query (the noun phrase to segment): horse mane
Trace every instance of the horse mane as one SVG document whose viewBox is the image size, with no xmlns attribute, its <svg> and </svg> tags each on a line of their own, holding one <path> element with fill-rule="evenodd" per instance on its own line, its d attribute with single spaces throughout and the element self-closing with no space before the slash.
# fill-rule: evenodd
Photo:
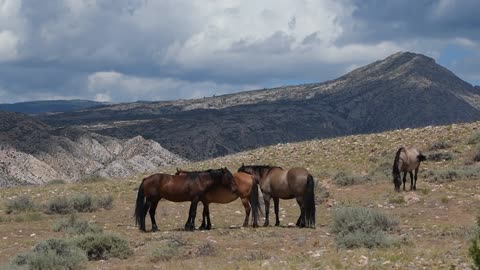
<svg viewBox="0 0 480 270">
<path fill-rule="evenodd" d="M 247 168 L 252 170 L 260 174 L 268 174 L 271 170 L 276 168 L 283 169 L 283 168 L 278 166 L 264 165 L 244 165 L 244 168 Z M 263 177 L 262 175 L 261 177 Z"/>
<path fill-rule="evenodd" d="M 211 169 L 199 171 L 194 171 L 178 170 L 177 168 L 177 173 L 185 173 L 188 178 L 194 180 L 198 178 L 200 176 L 209 174 L 212 179 L 216 180 L 219 178 L 223 177 L 223 173 L 224 173 L 222 169 Z"/>
<path fill-rule="evenodd" d="M 405 148 L 404 147 L 400 147 L 397 151 L 395 157 L 392 170 L 392 174 L 397 175 L 401 174 L 400 173 L 400 171 L 398 167 L 399 160 L 400 154 Z"/>
</svg>

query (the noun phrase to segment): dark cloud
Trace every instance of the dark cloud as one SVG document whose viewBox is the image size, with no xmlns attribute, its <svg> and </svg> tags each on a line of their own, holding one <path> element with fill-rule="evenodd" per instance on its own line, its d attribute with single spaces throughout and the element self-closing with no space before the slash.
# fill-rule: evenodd
<svg viewBox="0 0 480 270">
<path fill-rule="evenodd" d="M 320 1 L 308 2 L 267 0 L 261 4 L 254 1 L 243 1 L 237 4 L 214 1 L 180 1 L 115 0 L 79 1 L 54 0 L 41 2 L 34 0 L 6 0 L 0 3 L 0 103 L 32 99 L 71 97 L 94 99 L 108 98 L 115 101 L 186 98 L 244 90 L 250 87 L 268 87 L 293 83 L 322 81 L 335 78 L 356 67 L 384 57 L 399 50 L 410 50 L 439 56 L 451 42 L 479 50 L 480 18 L 476 13 L 480 8 L 480 2 L 472 0 L 452 1 L 372 1 Z M 473 81 L 479 73 L 478 57 L 464 57 L 448 64 L 460 77 Z"/>
</svg>

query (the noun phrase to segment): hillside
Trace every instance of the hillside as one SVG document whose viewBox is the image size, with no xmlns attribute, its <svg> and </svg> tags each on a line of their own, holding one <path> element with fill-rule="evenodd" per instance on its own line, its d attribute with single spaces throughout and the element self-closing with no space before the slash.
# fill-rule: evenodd
<svg viewBox="0 0 480 270">
<path fill-rule="evenodd" d="M 0 112 L 0 187 L 25 183 L 38 184 L 54 180 L 74 181 L 87 176 L 95 175 L 95 177 L 123 177 L 148 171 L 154 171 L 158 166 L 173 165 L 184 162 L 182 158 L 168 151 L 152 140 L 146 140 L 140 136 L 122 140 L 89 132 L 73 127 L 54 129 L 43 123 L 24 114 Z"/>
<path fill-rule="evenodd" d="M 60 112 L 66 112 L 80 110 L 89 108 L 98 107 L 106 104 L 102 102 L 91 101 L 87 100 L 46 100 L 44 101 L 38 101 L 22 102 L 10 104 L 0 104 L 0 111 L 15 112 L 25 113 L 30 114 L 47 113 Z"/>
<path fill-rule="evenodd" d="M 213 227 L 211 231 L 183 232 L 182 228 L 187 217 L 189 203 L 176 203 L 161 201 L 157 209 L 157 220 L 160 231 L 155 233 L 141 233 L 135 226 L 132 216 L 138 186 L 144 175 L 133 176 L 124 181 L 107 181 L 92 183 L 74 183 L 45 186 L 8 188 L 0 190 L 0 199 L 7 203 L 22 195 L 32 196 L 34 202 L 41 205 L 60 196 L 73 196 L 87 192 L 93 196 L 113 195 L 115 204 L 111 210 L 78 214 L 80 219 L 101 226 L 106 232 L 125 238 L 133 250 L 133 255 L 125 260 L 115 258 L 101 261 L 90 261 L 82 265 L 89 269 L 133 269 L 169 269 L 181 267 L 185 269 L 255 269 L 262 268 L 313 269 L 471 269 L 471 261 L 468 252 L 478 210 L 480 196 L 474 191 L 480 188 L 480 165 L 473 160 L 480 147 L 480 122 L 397 130 L 381 133 L 351 136 L 275 145 L 210 160 L 184 165 L 183 169 L 202 169 L 226 166 L 234 172 L 241 164 L 269 164 L 287 167 L 306 166 L 316 179 L 317 229 L 300 229 L 288 226 L 296 221 L 299 212 L 296 200 L 280 200 L 280 227 L 242 228 L 244 210 L 240 200 L 224 205 L 210 204 Z M 399 221 L 398 228 L 388 233 L 394 243 L 388 247 L 346 249 L 338 247 L 332 229 L 335 210 L 346 207 L 363 207 L 377 210 Z M 49 238 L 73 238 L 69 233 L 53 231 L 54 224 L 65 218 L 61 215 L 46 215 L 40 209 L 30 212 L 5 214 L 6 204 L 1 204 L 0 209 L 0 249 L 0 265 L 8 263 L 14 255 L 30 250 L 36 243 Z M 421 165 L 416 192 L 394 192 L 391 177 L 391 166 L 395 150 L 401 145 L 416 145 L 430 158 Z M 335 177 L 340 172 L 351 172 L 356 178 L 352 185 L 339 184 Z M 159 170 L 174 173 L 176 167 L 164 167 Z M 200 225 L 201 207 L 197 211 L 196 225 Z M 437 158 L 439 152 L 449 159 Z"/>
<path fill-rule="evenodd" d="M 39 116 L 44 121 L 55 126 L 65 126 L 76 125 L 89 129 L 101 134 L 119 138 L 129 138 L 139 134 L 148 139 L 155 140 L 171 151 L 192 160 L 200 160 L 279 143 L 294 142 L 318 138 L 326 138 L 344 135 L 369 133 L 402 128 L 468 122 L 480 119 L 480 94 L 477 89 L 462 80 L 430 58 L 423 55 L 405 52 L 395 54 L 385 59 L 357 69 L 335 80 L 320 83 L 246 92 L 202 99 L 165 102 L 119 104 L 85 111 Z"/>
</svg>

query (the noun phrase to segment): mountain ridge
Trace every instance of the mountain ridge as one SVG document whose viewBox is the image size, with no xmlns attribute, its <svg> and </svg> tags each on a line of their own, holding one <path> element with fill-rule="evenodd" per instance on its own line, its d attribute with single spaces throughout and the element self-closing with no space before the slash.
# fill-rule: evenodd
<svg viewBox="0 0 480 270">
<path fill-rule="evenodd" d="M 117 104 L 80 112 L 72 112 L 50 116 L 38 116 L 52 126 L 67 126 L 74 125 L 93 130 L 101 134 L 121 138 L 128 138 L 140 134 L 146 138 L 155 140 L 171 151 L 193 160 L 205 159 L 272 144 L 361 133 L 369 133 L 402 128 L 465 122 L 470 122 L 480 119 L 480 97 L 478 89 L 460 79 L 452 72 L 436 63 L 434 59 L 423 55 L 409 52 L 400 52 L 383 59 L 353 70 L 337 79 L 324 82 L 262 90 L 256 90 L 200 99 L 162 102 Z"/>
</svg>

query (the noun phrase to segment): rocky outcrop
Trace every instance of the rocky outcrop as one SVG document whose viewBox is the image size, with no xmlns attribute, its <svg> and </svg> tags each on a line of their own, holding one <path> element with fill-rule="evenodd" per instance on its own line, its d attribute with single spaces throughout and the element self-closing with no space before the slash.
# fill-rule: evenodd
<svg viewBox="0 0 480 270">
<path fill-rule="evenodd" d="M 56 179 L 61 179 L 67 181 L 74 181 L 89 175 L 96 175 L 111 178 L 120 178 L 145 172 L 153 171 L 157 168 L 163 166 L 182 164 L 186 160 L 168 151 L 155 141 L 147 140 L 140 136 L 129 139 L 118 139 L 93 133 L 76 128 L 52 129 L 48 126 L 25 115 L 13 113 L 0 113 L 0 136 L 2 140 L 0 144 L 0 186 L 23 184 L 40 184 Z"/>
</svg>

